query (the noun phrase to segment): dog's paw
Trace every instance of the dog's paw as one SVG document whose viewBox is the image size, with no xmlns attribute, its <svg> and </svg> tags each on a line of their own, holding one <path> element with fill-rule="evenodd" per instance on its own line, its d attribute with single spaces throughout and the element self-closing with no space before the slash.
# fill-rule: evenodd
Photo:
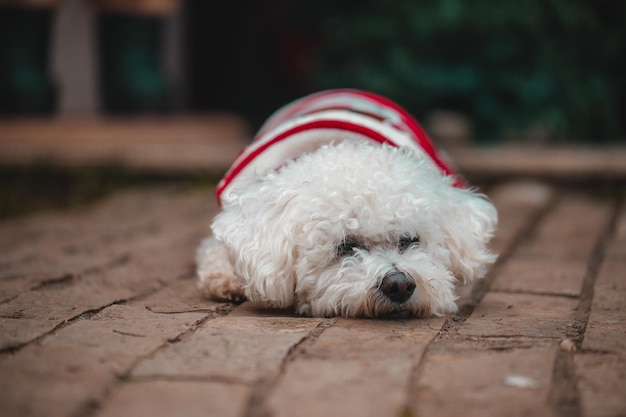
<svg viewBox="0 0 626 417">
<path fill-rule="evenodd" d="M 209 298 L 225 301 L 240 303 L 246 300 L 246 298 L 241 284 L 237 276 L 219 276 L 213 275 L 201 277 L 198 282 L 198 288 Z"/>
<path fill-rule="evenodd" d="M 213 238 L 209 238 L 204 240 L 198 250 L 197 257 L 198 288 L 202 291 L 205 296 L 215 299 L 234 302 L 242 302 L 246 300 L 243 288 L 243 280 L 235 274 L 232 264 L 228 258 L 226 250 L 222 243 Z"/>
</svg>

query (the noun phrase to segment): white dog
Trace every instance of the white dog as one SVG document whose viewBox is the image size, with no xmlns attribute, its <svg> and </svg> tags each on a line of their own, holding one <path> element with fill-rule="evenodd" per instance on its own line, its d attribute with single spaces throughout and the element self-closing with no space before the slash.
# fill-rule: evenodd
<svg viewBox="0 0 626 417">
<path fill-rule="evenodd" d="M 356 90 L 332 90 L 306 97 L 279 110 L 263 127 L 255 140 L 239 157 L 217 188 L 222 209 L 212 223 L 213 236 L 203 241 L 197 255 L 199 286 L 209 297 L 233 301 L 251 300 L 272 307 L 295 307 L 297 314 L 319 316 L 376 317 L 441 315 L 457 311 L 455 287 L 482 277 L 495 256 L 486 247 L 497 225 L 497 212 L 486 197 L 469 189 L 438 154 L 418 124 L 398 105 L 380 96 Z"/>
</svg>

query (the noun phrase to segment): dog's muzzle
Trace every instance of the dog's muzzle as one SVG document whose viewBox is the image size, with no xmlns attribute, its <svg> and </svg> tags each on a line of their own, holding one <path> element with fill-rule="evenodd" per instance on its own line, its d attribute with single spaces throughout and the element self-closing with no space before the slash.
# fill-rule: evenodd
<svg viewBox="0 0 626 417">
<path fill-rule="evenodd" d="M 405 273 L 397 271 L 394 271 L 384 276 L 379 288 L 380 292 L 393 302 L 398 303 L 402 303 L 408 300 L 412 295 L 416 287 L 415 282 L 411 276 Z"/>
</svg>

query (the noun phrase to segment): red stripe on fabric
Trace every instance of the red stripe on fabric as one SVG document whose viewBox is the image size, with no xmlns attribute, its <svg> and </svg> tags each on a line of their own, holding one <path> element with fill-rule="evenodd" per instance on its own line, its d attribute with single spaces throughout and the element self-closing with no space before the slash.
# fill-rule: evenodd
<svg viewBox="0 0 626 417">
<path fill-rule="evenodd" d="M 387 98 L 371 92 L 358 90 L 345 89 L 341 90 L 335 90 L 339 92 L 351 93 L 365 97 L 383 106 L 391 108 L 400 114 L 403 120 L 402 120 L 415 134 L 418 140 L 419 145 L 431 156 L 435 159 L 436 155 L 436 150 L 431 140 L 415 119 L 403 108 L 398 104 Z"/>
<path fill-rule="evenodd" d="M 407 126 L 414 135 L 415 141 L 420 148 L 427 154 L 443 174 L 454 178 L 454 186 L 458 188 L 467 188 L 468 186 L 445 161 L 440 158 L 432 141 L 416 120 L 405 110 L 401 106 L 387 98 L 374 93 L 353 89 L 336 89 L 321 92 L 302 99 L 290 108 L 286 108 L 282 114 L 276 115 L 278 119 L 270 126 L 257 135 L 257 140 L 267 131 L 286 120 L 290 119 L 295 114 L 320 99 L 337 94 L 345 94 L 352 95 L 370 100 L 384 107 L 390 108 L 399 114 L 403 123 Z M 222 185 L 216 191 L 217 198 L 221 205 L 221 195 L 224 190 L 245 167 L 260 154 L 272 145 L 285 139 L 289 136 L 306 130 L 320 128 L 331 128 L 349 131 L 362 134 L 379 143 L 386 143 L 396 147 L 398 146 L 385 136 L 369 128 L 348 122 L 329 119 L 310 122 L 296 127 L 282 133 L 258 148 L 230 170 L 223 179 Z"/>
<path fill-rule="evenodd" d="M 455 171 L 448 166 L 443 160 L 441 160 L 432 141 L 416 120 L 403 108 L 398 104 L 387 98 L 371 92 L 355 89 L 335 89 L 317 93 L 305 98 L 299 103 L 283 115 L 283 120 L 288 119 L 302 109 L 323 98 L 337 94 L 345 94 L 368 99 L 384 107 L 390 108 L 399 114 L 403 122 L 414 134 L 417 143 L 441 170 L 444 174 L 456 177 L 455 187 L 464 187 L 465 185 L 456 175 Z"/>
<path fill-rule="evenodd" d="M 418 143 L 422 148 L 432 159 L 435 163 L 443 172 L 446 175 L 454 177 L 454 186 L 458 188 L 466 188 L 468 186 L 446 162 L 441 159 L 431 139 L 415 119 L 398 104 L 384 97 L 368 92 L 361 92 L 359 93 L 379 102 L 384 105 L 392 108 L 398 112 L 403 118 L 408 127 L 414 132 L 418 140 Z"/>
<path fill-rule="evenodd" d="M 292 135 L 308 130 L 319 129 L 336 129 L 361 134 L 379 143 L 388 144 L 397 147 L 399 146 L 385 136 L 373 130 L 361 125 L 343 121 L 329 119 L 327 120 L 318 120 L 297 126 L 282 133 L 260 146 L 251 153 L 241 162 L 230 170 L 223 179 L 222 185 L 215 191 L 219 202 L 223 191 L 232 181 L 247 165 L 268 148 Z"/>
<path fill-rule="evenodd" d="M 433 161 L 442 171 L 445 175 L 455 177 L 454 186 L 458 188 L 466 188 L 467 184 L 458 176 L 454 170 L 450 167 L 440 158 L 432 141 L 416 120 L 405 110 L 401 106 L 387 98 L 370 92 L 358 90 L 344 89 L 340 90 L 333 90 L 342 93 L 352 93 L 366 97 L 375 102 L 383 106 L 391 108 L 400 114 L 404 123 L 414 132 L 418 145 L 430 156 Z"/>
</svg>

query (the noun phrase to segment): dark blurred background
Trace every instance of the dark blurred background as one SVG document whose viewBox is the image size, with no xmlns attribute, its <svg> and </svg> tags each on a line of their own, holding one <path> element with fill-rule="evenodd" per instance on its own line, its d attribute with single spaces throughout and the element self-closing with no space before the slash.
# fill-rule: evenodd
<svg viewBox="0 0 626 417">
<path fill-rule="evenodd" d="M 626 2 L 609 0 L 358 0 L 304 2 L 277 0 L 0 0 L 0 219 L 44 207 L 80 204 L 121 188 L 171 179 L 215 182 L 261 124 L 275 109 L 307 93 L 340 86 L 371 90 L 395 100 L 410 111 L 474 184 L 488 184 L 508 178 L 535 178 L 579 184 L 623 183 L 626 176 L 623 147 L 626 130 Z"/>
<path fill-rule="evenodd" d="M 191 113 L 217 110 L 235 112 L 257 127 L 274 109 L 295 98 L 317 90 L 336 87 L 354 87 L 375 91 L 396 100 L 434 131 L 439 120 L 455 123 L 476 141 L 486 143 L 505 141 L 611 143 L 624 139 L 626 128 L 626 2 L 607 0 L 481 0 L 470 2 L 459 0 L 358 0 L 302 2 L 274 0 L 233 0 L 222 2 L 201 0 L 131 1 L 67 1 L 0 0 L 0 114 L 86 114 Z"/>
<path fill-rule="evenodd" d="M 513 139 L 605 142 L 624 138 L 626 109 L 626 3 L 607 0 L 532 0 L 512 1 L 482 0 L 470 2 L 459 0 L 358 0 L 302 2 L 284 1 L 232 1 L 223 3 L 220 8 L 202 0 L 189 2 L 187 20 L 192 105 L 196 109 L 227 105 L 257 121 L 264 118 L 270 110 L 290 99 L 314 90 L 345 86 L 369 89 L 393 98 L 423 121 L 433 116 L 436 110 L 460 113 L 470 121 L 476 137 L 484 141 Z"/>
</svg>

